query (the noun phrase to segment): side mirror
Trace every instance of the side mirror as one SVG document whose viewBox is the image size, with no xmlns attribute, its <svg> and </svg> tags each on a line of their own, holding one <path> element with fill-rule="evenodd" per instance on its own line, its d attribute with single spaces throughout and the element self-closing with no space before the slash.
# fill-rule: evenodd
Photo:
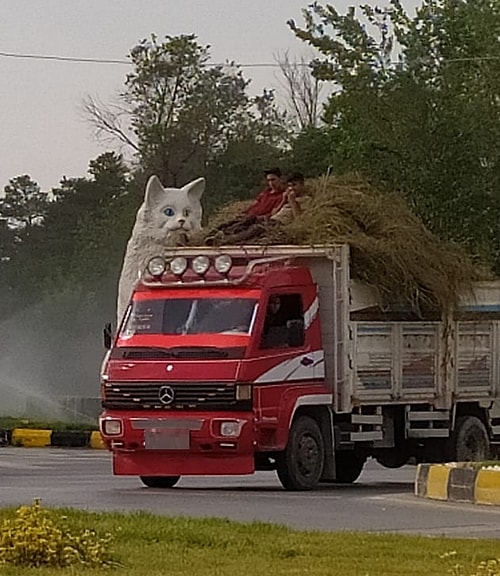
<svg viewBox="0 0 500 576">
<path fill-rule="evenodd" d="M 287 321 L 287 343 L 289 347 L 299 347 L 303 346 L 305 342 L 304 322 L 301 318 Z"/>
<path fill-rule="evenodd" d="M 113 338 L 112 327 L 111 323 L 106 323 L 103 330 L 103 340 L 104 346 L 107 350 L 111 349 L 112 343 Z"/>
</svg>

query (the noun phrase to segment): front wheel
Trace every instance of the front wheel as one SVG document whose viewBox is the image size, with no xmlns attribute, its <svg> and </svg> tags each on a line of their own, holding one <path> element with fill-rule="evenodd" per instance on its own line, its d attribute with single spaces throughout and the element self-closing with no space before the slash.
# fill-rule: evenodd
<svg viewBox="0 0 500 576">
<path fill-rule="evenodd" d="M 285 489 L 297 491 L 310 490 L 317 485 L 322 475 L 324 464 L 324 444 L 321 431 L 316 421 L 309 416 L 300 416 L 292 424 L 286 449 L 277 456 L 276 463 L 277 474 Z"/>
<path fill-rule="evenodd" d="M 180 479 L 180 476 L 139 476 L 144 485 L 150 488 L 171 488 L 175 486 Z"/>
</svg>

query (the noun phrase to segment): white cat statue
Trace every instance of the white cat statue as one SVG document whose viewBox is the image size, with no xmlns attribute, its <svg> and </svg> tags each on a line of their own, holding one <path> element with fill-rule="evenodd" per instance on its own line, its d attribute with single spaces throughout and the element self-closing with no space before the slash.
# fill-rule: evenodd
<svg viewBox="0 0 500 576">
<path fill-rule="evenodd" d="M 162 249 L 166 246 L 173 246 L 181 244 L 192 234 L 201 229 L 202 209 L 200 200 L 205 188 L 205 180 L 201 178 L 195 180 L 180 188 L 164 188 L 157 176 L 151 176 L 146 187 L 144 200 L 137 213 L 135 224 L 128 242 L 120 277 L 118 291 L 117 314 L 117 328 L 121 322 L 134 288 L 142 271 L 150 258 L 162 254 Z"/>
</svg>

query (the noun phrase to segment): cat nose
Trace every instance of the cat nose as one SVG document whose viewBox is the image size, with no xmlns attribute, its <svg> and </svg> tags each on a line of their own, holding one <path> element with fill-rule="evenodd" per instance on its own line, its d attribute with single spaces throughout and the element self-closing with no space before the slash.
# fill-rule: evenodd
<svg viewBox="0 0 500 576">
<path fill-rule="evenodd" d="M 181 225 L 185 223 L 186 220 L 184 218 L 180 218 L 179 220 L 178 218 L 178 221 Z"/>
</svg>

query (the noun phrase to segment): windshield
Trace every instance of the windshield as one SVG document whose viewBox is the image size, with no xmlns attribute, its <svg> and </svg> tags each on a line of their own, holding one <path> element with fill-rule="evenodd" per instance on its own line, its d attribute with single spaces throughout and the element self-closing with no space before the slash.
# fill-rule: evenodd
<svg viewBox="0 0 500 576">
<path fill-rule="evenodd" d="M 120 333 L 120 338 L 124 339 L 139 335 L 157 334 L 168 335 L 209 334 L 249 334 L 254 321 L 257 309 L 257 300 L 248 298 L 171 298 L 167 299 L 142 300 L 134 301 L 129 316 Z"/>
</svg>

